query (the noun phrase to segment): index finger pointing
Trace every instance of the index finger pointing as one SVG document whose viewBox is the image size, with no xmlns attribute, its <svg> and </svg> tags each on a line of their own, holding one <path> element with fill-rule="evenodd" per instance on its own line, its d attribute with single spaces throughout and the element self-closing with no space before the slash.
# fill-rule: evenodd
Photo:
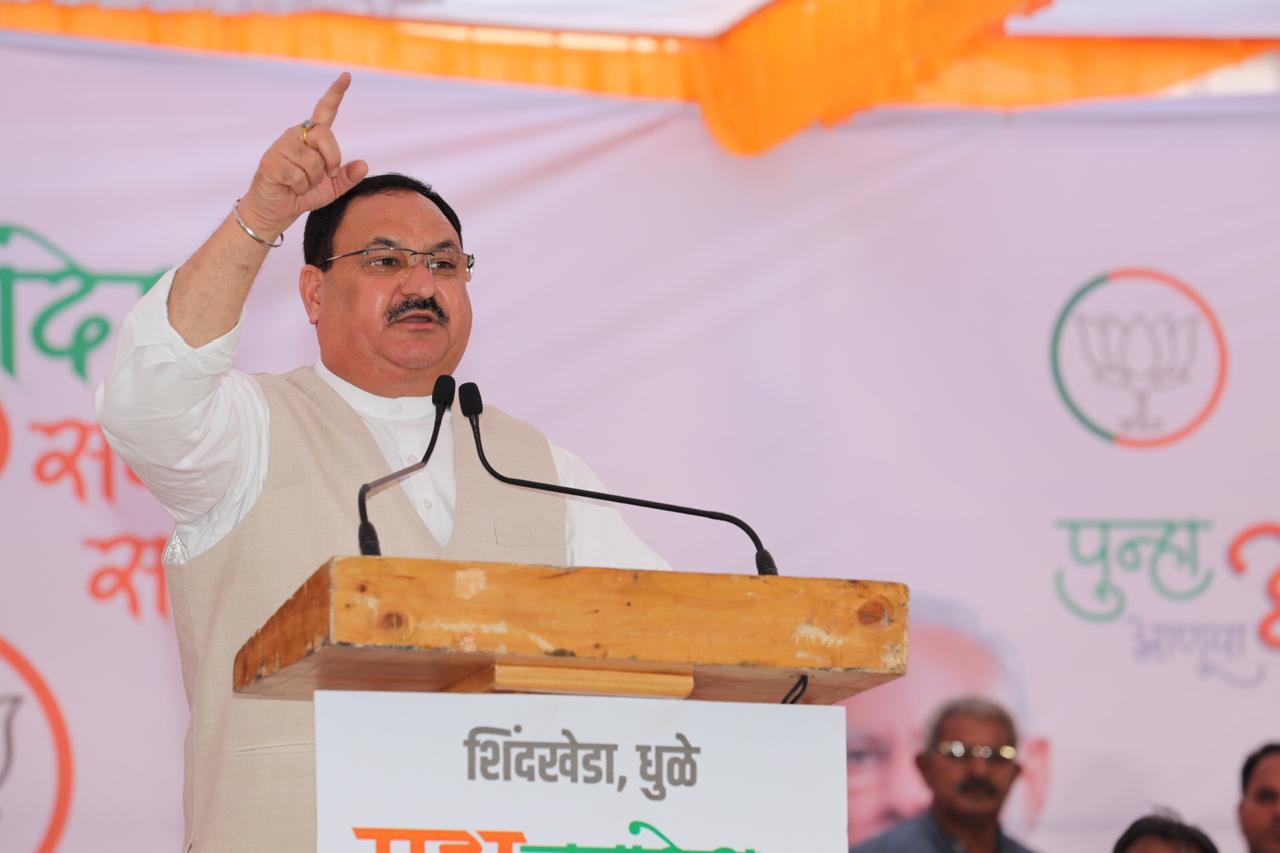
<svg viewBox="0 0 1280 853">
<path fill-rule="evenodd" d="M 351 75 L 344 71 L 331 85 L 315 106 L 311 118 L 314 123 L 331 126 L 336 118 L 337 112 L 345 93 L 351 82 Z"/>
</svg>

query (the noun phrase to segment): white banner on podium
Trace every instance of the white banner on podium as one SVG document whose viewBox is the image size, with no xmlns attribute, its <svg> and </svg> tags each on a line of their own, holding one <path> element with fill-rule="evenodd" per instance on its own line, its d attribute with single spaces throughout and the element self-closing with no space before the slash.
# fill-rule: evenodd
<svg viewBox="0 0 1280 853">
<path fill-rule="evenodd" d="M 464 695 L 317 691 L 315 697 L 318 818 L 318 850 L 327 853 L 583 853 L 625 851 L 665 853 L 846 853 L 843 708 L 523 695 Z"/>
</svg>

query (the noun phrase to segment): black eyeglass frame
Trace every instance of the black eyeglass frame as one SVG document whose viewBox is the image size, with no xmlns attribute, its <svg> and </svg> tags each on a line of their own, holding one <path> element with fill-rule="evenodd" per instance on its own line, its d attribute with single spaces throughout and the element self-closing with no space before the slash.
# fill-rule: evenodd
<svg viewBox="0 0 1280 853">
<path fill-rule="evenodd" d="M 951 759 L 962 760 L 972 757 L 978 758 L 988 763 L 1003 764 L 1010 764 L 1017 760 L 1017 749 L 1013 745 L 1005 744 L 994 747 L 986 745 L 975 745 L 967 744 L 957 740 L 941 741 L 936 748 L 938 754 Z"/>
<path fill-rule="evenodd" d="M 407 252 L 410 259 L 409 266 L 413 264 L 412 257 L 421 256 L 429 257 L 445 252 L 455 252 L 466 258 L 466 270 L 469 277 L 473 270 L 476 260 L 476 255 L 453 249 L 440 249 L 425 251 L 414 250 L 399 246 L 378 245 L 339 254 L 321 261 L 317 265 L 320 269 L 325 269 L 337 260 L 358 255 L 368 256 L 372 252 L 389 251 Z M 431 272 L 431 268 L 427 266 L 428 271 Z"/>
</svg>

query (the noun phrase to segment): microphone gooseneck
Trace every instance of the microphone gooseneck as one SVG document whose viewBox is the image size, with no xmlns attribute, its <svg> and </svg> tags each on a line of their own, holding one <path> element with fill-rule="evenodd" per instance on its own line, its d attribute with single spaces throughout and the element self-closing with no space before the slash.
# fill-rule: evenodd
<svg viewBox="0 0 1280 853">
<path fill-rule="evenodd" d="M 455 393 L 455 380 L 448 374 L 438 377 L 432 391 L 432 401 L 435 408 L 434 424 L 428 445 L 421 461 L 360 486 L 358 494 L 358 511 L 360 519 L 358 530 L 358 538 L 361 556 L 377 556 L 381 554 L 379 539 L 376 530 L 368 517 L 367 500 L 388 486 L 424 468 L 431 457 L 436 445 L 445 413 L 453 404 Z"/>
<path fill-rule="evenodd" d="M 778 575 L 777 569 L 773 559 L 754 530 L 742 520 L 729 514 L 634 498 L 572 488 L 554 484 L 542 483 L 505 476 L 493 468 L 484 452 L 479 424 L 479 416 L 483 411 L 483 402 L 477 386 L 473 383 L 465 383 L 457 390 L 461 412 L 469 420 L 475 441 L 478 456 L 482 466 L 494 478 L 509 485 L 557 493 L 576 497 L 620 503 L 651 509 L 673 512 L 727 522 L 736 526 L 748 536 L 756 550 L 755 562 L 758 575 Z"/>
</svg>

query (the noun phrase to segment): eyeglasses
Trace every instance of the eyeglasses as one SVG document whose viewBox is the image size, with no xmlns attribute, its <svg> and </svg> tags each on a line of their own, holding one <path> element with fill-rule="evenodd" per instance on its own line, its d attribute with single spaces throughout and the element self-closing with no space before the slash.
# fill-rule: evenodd
<svg viewBox="0 0 1280 853">
<path fill-rule="evenodd" d="M 937 747 L 938 754 L 957 760 L 962 760 L 972 756 L 991 763 L 1006 763 L 1014 761 L 1017 755 L 1016 747 L 1007 744 L 996 747 L 985 745 L 969 745 L 957 740 L 940 742 Z"/>
<path fill-rule="evenodd" d="M 360 256 L 359 265 L 361 271 L 372 276 L 387 278 L 403 277 L 420 260 L 435 279 L 448 280 L 469 280 L 475 264 L 475 256 L 454 250 L 417 251 L 398 247 L 372 247 L 336 255 L 320 262 L 319 266 L 323 268 L 335 261 L 343 258 Z"/>
</svg>

